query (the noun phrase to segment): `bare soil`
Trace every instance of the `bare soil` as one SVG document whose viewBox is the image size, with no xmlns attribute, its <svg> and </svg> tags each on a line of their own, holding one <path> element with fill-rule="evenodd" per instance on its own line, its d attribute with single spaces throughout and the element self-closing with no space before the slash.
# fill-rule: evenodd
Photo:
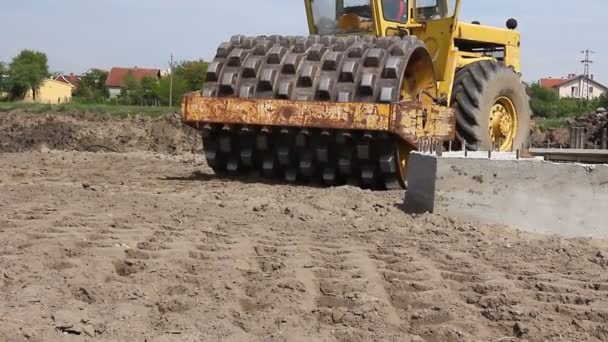
<svg viewBox="0 0 608 342">
<path fill-rule="evenodd" d="M 111 152 L 150 151 L 168 154 L 177 154 L 185 152 L 197 153 L 202 151 L 202 142 L 198 133 L 193 129 L 182 125 L 178 114 L 172 113 L 159 118 L 153 118 L 142 116 L 134 116 L 124 119 L 116 118 L 112 116 L 78 112 L 63 114 L 54 113 L 42 114 L 15 111 L 8 113 L 0 113 L 0 152 L 16 152 L 36 150 L 70 150 L 94 152 Z"/>
<path fill-rule="evenodd" d="M 546 128 L 535 125 L 532 129 L 530 138 L 532 147 L 537 147 L 542 148 L 546 147 L 563 148 L 570 148 L 569 134 L 569 127 L 584 128 L 586 133 L 584 145 L 586 149 L 601 148 L 603 130 L 608 128 L 608 112 L 604 111 L 596 111 L 579 115 L 567 121 L 562 127 L 550 128 Z"/>
<path fill-rule="evenodd" d="M 608 242 L 599 240 L 564 238 L 526 233 L 500 226 L 476 224 L 435 215 L 412 216 L 403 212 L 403 192 L 372 192 L 349 187 L 327 189 L 216 178 L 200 154 L 137 152 L 128 153 L 59 151 L 48 150 L 0 154 L 0 341 L 513 341 L 608 341 Z M 76 126 L 99 133 L 103 124 L 75 121 Z M 3 146 L 19 147 L 15 140 L 2 138 Z M 185 151 L 196 145 L 175 145 L 175 150 Z M 69 148 L 83 150 L 76 140 Z"/>
</svg>

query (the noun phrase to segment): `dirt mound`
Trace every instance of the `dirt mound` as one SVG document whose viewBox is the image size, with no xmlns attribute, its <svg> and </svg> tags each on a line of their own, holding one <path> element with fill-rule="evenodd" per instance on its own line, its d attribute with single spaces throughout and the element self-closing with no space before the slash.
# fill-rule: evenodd
<svg viewBox="0 0 608 342">
<path fill-rule="evenodd" d="M 602 108 L 593 112 L 582 114 L 572 119 L 567 121 L 563 127 L 553 128 L 546 128 L 535 125 L 532 129 L 530 136 L 532 147 L 544 148 L 547 147 L 557 147 L 570 148 L 570 139 L 569 127 L 584 128 L 587 133 L 586 137 L 585 148 L 594 148 L 597 146 L 601 146 L 602 130 L 608 128 L 608 112 Z"/>
<path fill-rule="evenodd" d="M 608 341 L 608 243 L 593 239 L 570 239 L 526 233 L 499 226 L 477 224 L 434 215 L 412 216 L 402 212 L 403 192 L 373 192 L 350 187 L 327 189 L 239 182 L 215 177 L 200 155 L 171 156 L 147 153 L 90 153 L 53 151 L 49 153 L 21 153 L 4 155 L 0 164 L 0 341 L 341 341 L 603 341 Z"/>
<path fill-rule="evenodd" d="M 57 150 L 126 152 L 131 151 L 148 151 L 172 154 L 187 152 L 201 152 L 202 144 L 199 134 L 192 128 L 182 125 L 177 114 L 171 113 L 155 119 L 141 116 L 135 116 L 123 119 L 114 118 L 109 116 L 87 113 L 57 113 L 39 114 L 14 111 L 0 114 L 0 152 L 17 152 L 46 149 Z"/>
<path fill-rule="evenodd" d="M 593 148 L 597 146 L 601 146 L 602 133 L 603 129 L 608 128 L 608 111 L 598 111 L 600 110 L 594 112 L 585 114 L 578 116 L 570 123 L 569 127 L 575 127 L 584 128 L 586 132 L 586 148 Z"/>
<path fill-rule="evenodd" d="M 551 128 L 547 128 L 535 125 L 532 130 L 530 137 L 530 143 L 533 148 L 546 148 L 550 147 L 555 148 L 567 148 L 569 145 L 569 131 L 567 127 Z"/>
</svg>

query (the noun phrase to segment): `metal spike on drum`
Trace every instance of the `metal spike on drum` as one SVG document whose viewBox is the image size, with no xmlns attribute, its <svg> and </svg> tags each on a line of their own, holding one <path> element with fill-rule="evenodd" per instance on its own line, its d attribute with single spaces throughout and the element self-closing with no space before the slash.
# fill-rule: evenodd
<svg viewBox="0 0 608 342">
<path fill-rule="evenodd" d="M 291 183 L 296 182 L 297 178 L 297 170 L 293 168 L 289 168 L 285 173 L 285 179 L 286 181 Z"/>
<path fill-rule="evenodd" d="M 227 166 L 226 168 L 228 172 L 232 174 L 236 174 L 237 171 L 239 166 L 238 159 L 231 157 L 228 161 Z"/>
<path fill-rule="evenodd" d="M 204 139 L 206 138 L 210 138 L 213 130 L 210 124 L 205 124 L 201 130 L 202 131 L 202 135 Z"/>
<path fill-rule="evenodd" d="M 397 163 L 395 157 L 392 153 L 388 153 L 380 157 L 380 167 L 381 171 L 385 174 L 389 174 L 396 173 L 397 171 Z"/>
<path fill-rule="evenodd" d="M 310 131 L 306 129 L 302 129 L 296 136 L 295 146 L 301 148 L 306 147 L 307 145 L 308 139 L 310 135 Z"/>
<path fill-rule="evenodd" d="M 274 173 L 275 168 L 275 164 L 274 157 L 272 153 L 267 153 L 264 158 L 263 160 L 262 167 L 264 176 L 268 177 L 272 177 Z"/>
<path fill-rule="evenodd" d="M 279 137 L 280 142 L 279 146 L 277 150 L 277 154 L 280 165 L 285 166 L 289 166 L 291 159 L 291 147 L 290 149 L 291 131 L 285 128 L 280 131 L 280 139 Z"/>
<path fill-rule="evenodd" d="M 279 146 L 278 151 L 277 149 L 277 154 L 279 162 L 280 165 L 285 166 L 289 165 L 290 161 L 290 150 L 289 146 L 284 145 L 286 146 Z"/>
<path fill-rule="evenodd" d="M 327 163 L 330 161 L 329 158 L 329 151 L 328 144 L 329 146 L 329 141 L 331 138 L 331 132 L 325 130 L 321 132 L 321 137 L 319 145 L 316 149 L 316 154 L 317 160 L 321 163 Z"/>
<path fill-rule="evenodd" d="M 352 138 L 352 136 L 350 132 L 341 132 L 336 135 L 336 142 L 339 144 L 348 144 L 349 142 Z"/>
<path fill-rule="evenodd" d="M 347 176 L 351 174 L 352 164 L 351 156 L 349 152 L 350 151 L 343 151 L 341 156 L 338 161 L 338 165 L 339 171 L 342 175 L 346 175 Z"/>
<path fill-rule="evenodd" d="M 247 147 L 248 148 L 244 148 L 240 151 L 240 155 L 241 163 L 245 166 L 250 168 L 253 164 L 253 151 L 251 148 Z"/>
<path fill-rule="evenodd" d="M 218 163 L 218 154 L 217 147 L 214 145 L 210 146 L 208 146 L 205 155 L 208 164 L 213 167 L 217 165 Z"/>
<path fill-rule="evenodd" d="M 299 162 L 299 169 L 302 176 L 307 177 L 312 177 L 314 173 L 314 163 L 312 153 L 313 152 L 307 151 L 301 156 L 301 158 Z"/>
<path fill-rule="evenodd" d="M 371 134 L 370 133 L 366 133 L 358 142 L 356 147 L 358 159 L 363 160 L 369 160 L 371 157 L 371 149 L 370 145 L 373 138 Z"/>
<path fill-rule="evenodd" d="M 256 137 L 256 141 L 255 146 L 256 144 L 256 149 L 261 151 L 265 151 L 269 149 L 269 129 L 267 128 L 262 128 L 259 133 Z"/>
<path fill-rule="evenodd" d="M 366 164 L 362 166 L 361 171 L 361 179 L 363 184 L 370 187 L 373 185 L 375 177 L 375 169 L 374 165 Z"/>
<path fill-rule="evenodd" d="M 334 168 L 328 167 L 323 170 L 323 174 L 322 177 L 325 184 L 330 186 L 335 185 L 336 179 L 336 171 Z"/>
<path fill-rule="evenodd" d="M 230 153 L 231 151 L 231 138 L 230 133 L 225 133 L 227 134 L 222 134 L 222 136 L 220 138 L 220 152 L 225 153 Z"/>
</svg>

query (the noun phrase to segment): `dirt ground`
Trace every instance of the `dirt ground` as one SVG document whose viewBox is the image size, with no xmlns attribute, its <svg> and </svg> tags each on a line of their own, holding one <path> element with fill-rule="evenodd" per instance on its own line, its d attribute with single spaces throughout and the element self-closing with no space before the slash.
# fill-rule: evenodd
<svg viewBox="0 0 608 342">
<path fill-rule="evenodd" d="M 553 147 L 554 148 L 568 148 L 570 143 L 569 138 L 569 127 L 585 128 L 585 149 L 601 148 L 602 140 L 603 130 L 608 128 L 608 112 L 603 109 L 579 115 L 565 122 L 563 126 L 554 128 L 544 128 L 534 124 L 530 138 L 532 147 L 543 148 Z"/>
<path fill-rule="evenodd" d="M 150 151 L 169 154 L 177 154 L 185 152 L 198 153 L 202 152 L 202 143 L 199 134 L 193 129 L 182 125 L 176 112 L 156 119 L 143 116 L 133 116 L 125 119 L 121 119 L 110 116 L 90 113 L 27 113 L 19 111 L 14 111 L 7 113 L 0 113 L 0 152 L 18 152 L 36 150 L 71 150 L 91 152 L 111 152 Z"/>
<path fill-rule="evenodd" d="M 608 242 L 599 240 L 569 239 L 525 233 L 506 227 L 476 224 L 435 215 L 412 216 L 402 211 L 404 192 L 372 192 L 350 187 L 326 189 L 215 178 L 200 154 L 185 152 L 193 147 L 177 147 L 173 155 L 133 150 L 127 153 L 56 151 L 40 140 L 32 152 L 0 153 L 0 341 L 428 341 L 608 341 Z M 21 146 L 6 139 L 3 146 Z M 0 130 L 14 124 L 5 122 Z"/>
</svg>

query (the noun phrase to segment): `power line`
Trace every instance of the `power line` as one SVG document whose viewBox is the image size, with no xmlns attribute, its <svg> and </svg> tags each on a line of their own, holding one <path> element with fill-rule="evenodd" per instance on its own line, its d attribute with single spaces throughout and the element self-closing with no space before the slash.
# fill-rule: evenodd
<svg viewBox="0 0 608 342">
<path fill-rule="evenodd" d="M 593 60 L 591 60 L 590 56 L 596 52 L 587 49 L 580 52 L 584 55 L 584 59 L 580 62 L 584 65 L 584 77 L 583 81 L 584 89 L 586 93 L 586 99 L 589 100 L 590 94 L 589 89 L 590 69 L 590 65 L 593 64 Z M 581 99 L 583 99 L 584 95 L 582 94 L 584 94 L 581 90 Z"/>
<path fill-rule="evenodd" d="M 173 57 L 173 53 L 171 53 L 170 58 L 169 66 L 170 80 L 170 91 L 169 98 L 170 96 L 169 105 L 171 109 L 173 106 L 173 64 L 174 62 Z"/>
</svg>

